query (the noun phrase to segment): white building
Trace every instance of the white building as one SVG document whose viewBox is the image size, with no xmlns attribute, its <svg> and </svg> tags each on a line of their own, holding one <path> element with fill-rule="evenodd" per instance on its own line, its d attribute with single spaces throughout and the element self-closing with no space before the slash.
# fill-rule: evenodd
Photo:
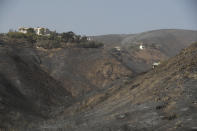
<svg viewBox="0 0 197 131">
<path fill-rule="evenodd" d="M 88 39 L 86 40 L 91 41 L 91 38 L 89 37 L 86 38 Z"/>
<path fill-rule="evenodd" d="M 139 47 L 140 50 L 143 50 L 145 47 L 141 44 Z"/>
<path fill-rule="evenodd" d="M 160 62 L 154 62 L 152 65 L 153 70 L 154 68 L 160 65 Z"/>
<path fill-rule="evenodd" d="M 118 50 L 116 51 L 121 51 L 121 48 L 118 46 L 114 47 L 114 49 Z"/>
<path fill-rule="evenodd" d="M 36 28 L 34 28 L 35 33 L 38 35 L 46 35 L 50 34 L 50 30 L 46 28 L 40 27 Z"/>
<path fill-rule="evenodd" d="M 33 28 L 33 29 L 37 35 L 49 35 L 50 34 L 50 30 L 46 28 L 40 27 L 36 27 L 38 28 Z M 21 27 L 18 29 L 18 32 L 25 33 L 25 34 L 29 31 L 27 30 L 31 28 Z"/>
<path fill-rule="evenodd" d="M 19 32 L 26 34 L 28 29 L 30 29 L 25 27 L 21 27 L 18 29 L 18 33 Z"/>
</svg>

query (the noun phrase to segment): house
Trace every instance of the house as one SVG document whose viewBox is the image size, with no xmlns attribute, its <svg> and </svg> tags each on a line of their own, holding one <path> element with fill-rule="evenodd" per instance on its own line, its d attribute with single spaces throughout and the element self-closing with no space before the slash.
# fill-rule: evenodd
<svg viewBox="0 0 197 131">
<path fill-rule="evenodd" d="M 50 34 L 50 30 L 46 28 L 40 27 L 36 27 L 38 28 L 33 28 L 33 29 L 37 35 L 49 35 Z M 28 30 L 32 28 L 20 27 L 18 30 L 18 32 L 24 33 L 24 34 L 28 33 Z"/>
<path fill-rule="evenodd" d="M 86 40 L 91 41 L 91 38 L 89 37 L 86 38 L 88 39 Z"/>
<path fill-rule="evenodd" d="M 145 47 L 141 44 L 139 47 L 140 50 L 143 50 Z"/>
<path fill-rule="evenodd" d="M 121 48 L 118 46 L 117 46 L 113 48 L 117 51 L 121 51 Z"/>
<path fill-rule="evenodd" d="M 18 29 L 18 33 L 19 32 L 26 34 L 28 29 L 30 29 L 25 27 L 21 27 Z"/>
<path fill-rule="evenodd" d="M 154 62 L 152 65 L 153 70 L 154 68 L 160 65 L 160 62 Z"/>
<path fill-rule="evenodd" d="M 50 34 L 50 30 L 46 28 L 40 27 L 36 28 L 34 28 L 35 33 L 38 35 L 49 35 Z"/>
</svg>

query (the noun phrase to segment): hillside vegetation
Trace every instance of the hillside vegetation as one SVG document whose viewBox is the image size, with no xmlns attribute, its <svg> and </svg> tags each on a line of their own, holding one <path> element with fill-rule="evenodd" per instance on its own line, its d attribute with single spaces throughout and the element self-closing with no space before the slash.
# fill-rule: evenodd
<svg viewBox="0 0 197 131">
<path fill-rule="evenodd" d="M 30 31 L 26 33 L 26 34 L 18 32 L 10 32 L 7 34 L 6 34 L 4 39 L 6 39 L 9 41 L 24 41 L 29 42 L 33 44 L 37 47 L 41 47 L 45 49 L 49 49 L 67 47 L 73 47 L 90 48 L 98 48 L 103 46 L 103 44 L 102 43 L 88 40 L 89 39 L 85 36 L 76 35 L 76 34 L 71 31 L 70 32 L 62 33 L 51 32 L 50 35 L 36 35 L 34 31 Z"/>
</svg>

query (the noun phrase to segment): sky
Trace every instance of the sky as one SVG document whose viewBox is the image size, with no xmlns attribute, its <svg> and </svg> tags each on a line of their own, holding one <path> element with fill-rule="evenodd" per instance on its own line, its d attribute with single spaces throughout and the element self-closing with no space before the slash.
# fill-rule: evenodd
<svg viewBox="0 0 197 131">
<path fill-rule="evenodd" d="M 10 28 L 16 30 L 20 27 L 46 27 L 53 31 L 62 32 L 72 31 L 78 34 L 83 35 L 91 35 L 114 34 L 123 34 L 138 33 L 151 30 L 162 29 L 184 29 L 197 30 L 197 0 L 0 0 L 0 32 L 8 32 Z"/>
</svg>

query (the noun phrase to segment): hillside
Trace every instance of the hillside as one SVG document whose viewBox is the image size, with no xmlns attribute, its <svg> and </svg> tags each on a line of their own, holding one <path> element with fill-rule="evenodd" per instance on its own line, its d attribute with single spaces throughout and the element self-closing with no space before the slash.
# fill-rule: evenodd
<svg viewBox="0 0 197 131">
<path fill-rule="evenodd" d="M 48 50 L 36 49 L 39 53 L 40 58 L 42 62 L 41 67 L 57 80 L 61 81 L 66 88 L 71 91 L 73 95 L 78 97 L 85 95 L 93 90 L 101 89 L 105 89 L 111 86 L 114 81 L 122 81 L 126 79 L 129 79 L 139 73 L 145 72 L 152 68 L 152 62 L 164 61 L 171 57 L 176 55 L 180 50 L 188 46 L 192 42 L 197 40 L 197 32 L 193 31 L 179 30 L 158 30 L 156 31 L 152 31 L 139 34 L 135 34 L 136 38 L 133 43 L 125 42 L 127 38 L 128 39 L 135 35 L 114 35 L 100 36 L 107 40 L 105 41 L 99 41 L 105 43 L 103 48 L 60 48 L 52 50 Z M 134 43 L 137 41 L 143 41 L 145 48 L 144 50 L 139 50 L 139 43 Z M 121 49 L 120 51 L 113 48 L 115 47 L 112 43 L 116 41 L 118 46 L 119 45 Z M 174 47 L 170 49 L 170 45 L 174 45 Z M 123 38 L 125 40 L 118 41 Z"/>
<path fill-rule="evenodd" d="M 80 48 L 64 48 L 60 49 L 52 50 L 47 51 L 37 50 L 40 57 L 41 62 L 40 66 L 54 78 L 61 82 L 65 88 L 71 92 L 72 92 L 73 96 L 80 97 L 80 96 L 84 96 L 88 93 L 93 91 L 95 92 L 98 90 L 109 88 L 112 83 L 117 80 L 117 81 L 121 81 L 123 79 L 127 79 L 131 76 L 134 75 L 134 72 L 126 67 L 126 66 L 116 59 L 108 52 L 101 48 L 92 48 L 88 49 Z"/>
<path fill-rule="evenodd" d="M 163 29 L 159 30 L 156 30 L 144 32 L 137 34 L 119 34 L 121 35 L 116 34 L 108 35 L 95 36 L 91 36 L 90 35 L 91 39 L 102 42 L 107 45 L 113 47 L 114 45 L 117 46 L 127 46 L 137 43 L 143 42 L 146 44 L 165 44 L 165 46 L 168 45 L 168 47 L 173 45 L 179 43 L 180 46 L 184 46 L 185 47 L 180 47 L 182 48 L 187 47 L 184 45 L 188 45 L 188 43 L 191 43 L 196 41 L 196 39 L 197 31 L 188 30 L 174 29 Z"/>
<path fill-rule="evenodd" d="M 197 36 L 195 31 L 172 30 L 157 30 L 134 35 L 122 35 L 114 40 L 113 37 L 117 37 L 118 35 L 112 37 L 103 44 L 99 42 L 89 41 L 84 37 L 85 41 L 79 41 L 77 35 L 72 35 L 71 39 L 67 39 L 67 36 L 70 32 L 64 34 L 65 38 L 59 36 L 49 37 L 36 36 L 35 34 L 19 34 L 15 32 L 8 34 L 0 35 L 0 84 L 1 88 L 0 93 L 0 127 L 24 128 L 33 128 L 32 130 L 52 129 L 65 128 L 66 130 L 83 131 L 118 130 L 122 131 L 137 130 L 159 130 L 163 131 L 168 130 L 183 130 L 195 128 L 196 116 L 196 99 L 195 95 L 196 76 L 196 52 L 197 48 L 196 44 L 189 46 L 191 41 L 196 41 Z M 153 70 L 151 67 L 154 61 L 161 61 L 161 65 Z M 189 47 L 182 51 L 179 55 L 175 56 L 183 47 Z M 138 49 L 141 43 L 146 47 L 142 50 Z M 169 49 L 172 44 L 174 49 Z"/>
<path fill-rule="evenodd" d="M 164 131 L 169 130 L 173 131 L 176 130 L 180 131 L 191 130 L 196 130 L 197 114 L 197 99 L 196 95 L 197 89 L 196 87 L 197 83 L 197 44 L 193 44 L 188 48 L 182 50 L 180 54 L 163 63 L 157 68 L 146 73 L 138 76 L 132 80 L 120 86 L 113 87 L 107 91 L 89 98 L 89 101 L 84 101 L 85 108 L 83 105 L 73 106 L 69 109 L 65 110 L 65 116 L 57 119 L 62 119 L 53 125 L 50 120 L 49 125 L 44 125 L 43 128 L 62 128 L 75 131 L 88 131 L 111 130 L 116 131 L 145 130 L 157 130 Z M 66 115 L 67 114 L 74 114 L 72 115 Z"/>
<path fill-rule="evenodd" d="M 129 79 L 129 76 L 134 73 L 126 67 L 120 62 L 113 58 L 110 53 L 106 52 L 103 48 L 97 48 L 93 47 L 89 48 L 79 46 L 72 46 L 60 48 L 61 47 L 46 48 L 40 47 L 26 40 L 26 36 L 21 38 L 12 38 L 2 35 L 0 39 L 0 77 L 2 88 L 0 92 L 1 108 L 0 127 L 29 127 L 27 128 L 34 127 L 35 124 L 46 119 L 53 117 L 63 110 L 76 102 L 86 98 L 87 96 L 92 95 L 108 88 L 116 81 L 122 82 L 125 79 Z M 78 44 L 77 42 L 72 44 Z"/>
<path fill-rule="evenodd" d="M 132 68 L 136 71 L 138 72 L 142 72 L 146 71 L 151 68 L 152 63 L 155 62 L 167 60 L 169 58 L 174 56 L 179 53 L 181 49 L 188 47 L 190 43 L 197 41 L 197 31 L 185 30 L 168 29 L 165 29 L 161 30 L 157 30 L 145 32 L 137 34 L 125 35 L 115 35 L 97 36 L 93 36 L 92 39 L 98 41 L 105 43 L 105 48 L 110 50 L 111 49 L 117 46 L 118 46 L 122 49 L 124 53 L 122 53 L 121 58 L 122 61 L 126 61 L 127 65 Z M 140 50 L 139 47 L 142 44 L 145 48 L 144 50 Z M 140 66 L 140 65 L 144 65 L 145 66 Z"/>
<path fill-rule="evenodd" d="M 1 43 L 0 48 L 0 88 L 0 128 L 9 127 L 13 127 L 17 128 L 24 127 L 32 127 L 31 123 L 36 122 L 36 123 L 40 121 L 48 118 L 55 114 L 54 107 L 56 110 L 61 107 L 67 107 L 72 104 L 74 100 L 69 92 L 63 88 L 61 84 L 47 73 L 41 69 L 38 63 L 38 59 L 36 56 L 36 51 L 29 47 L 25 47 L 12 44 L 13 45 Z"/>
</svg>

